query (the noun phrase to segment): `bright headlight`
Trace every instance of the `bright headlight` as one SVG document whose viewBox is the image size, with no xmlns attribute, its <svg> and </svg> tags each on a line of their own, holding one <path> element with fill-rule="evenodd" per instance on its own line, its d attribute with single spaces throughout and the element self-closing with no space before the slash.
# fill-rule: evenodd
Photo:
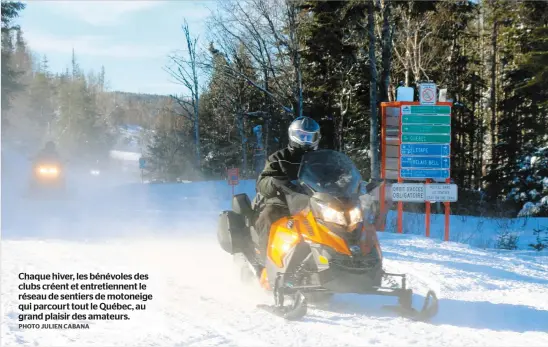
<svg viewBox="0 0 548 347">
<path fill-rule="evenodd" d="M 356 207 L 349 211 L 349 225 L 351 226 L 356 224 L 362 221 L 362 217 L 363 217 L 361 209 L 358 207 Z"/>
<path fill-rule="evenodd" d="M 347 211 L 347 217 L 345 211 L 339 211 L 324 204 L 318 203 L 317 204 L 319 207 L 318 212 L 322 220 L 328 223 L 334 223 L 339 225 L 344 226 L 352 227 L 361 222 L 362 222 L 363 216 L 362 211 L 359 206 L 353 208 Z"/>
<path fill-rule="evenodd" d="M 58 172 L 57 168 L 53 167 L 40 167 L 39 170 L 40 173 L 43 174 L 57 174 Z"/>
<path fill-rule="evenodd" d="M 324 221 L 341 225 L 346 225 L 346 219 L 343 212 L 338 211 L 332 208 L 322 204 L 317 204 L 321 207 L 320 210 L 321 216 Z"/>
</svg>

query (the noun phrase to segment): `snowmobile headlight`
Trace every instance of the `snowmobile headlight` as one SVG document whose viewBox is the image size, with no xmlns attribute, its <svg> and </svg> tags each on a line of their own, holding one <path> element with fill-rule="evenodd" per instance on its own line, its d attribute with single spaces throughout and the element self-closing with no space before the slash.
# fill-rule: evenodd
<svg viewBox="0 0 548 347">
<path fill-rule="evenodd" d="M 333 223 L 344 226 L 347 225 L 346 219 L 344 213 L 345 212 L 338 211 L 326 205 L 319 203 L 316 204 L 320 207 L 319 210 L 320 215 L 321 213 L 321 217 L 325 222 L 332 223 Z"/>
<path fill-rule="evenodd" d="M 348 212 L 349 218 L 349 226 L 353 226 L 361 222 L 363 217 L 363 215 L 361 210 L 359 207 L 355 207 Z"/>
<path fill-rule="evenodd" d="M 54 167 L 41 167 L 40 166 L 39 171 L 41 174 L 45 174 L 56 175 L 58 173 L 58 169 Z"/>
</svg>

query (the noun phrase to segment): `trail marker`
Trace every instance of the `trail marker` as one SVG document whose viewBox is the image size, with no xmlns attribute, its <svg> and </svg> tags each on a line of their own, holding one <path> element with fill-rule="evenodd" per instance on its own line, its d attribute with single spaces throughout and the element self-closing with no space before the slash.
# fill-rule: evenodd
<svg viewBox="0 0 548 347">
<path fill-rule="evenodd" d="M 422 180 L 426 179 L 443 180 L 450 177 L 450 153 L 451 129 L 450 106 L 432 104 L 434 105 L 402 105 L 401 110 L 400 161 L 399 178 L 414 180 L 418 179 Z M 427 84 L 422 93 L 432 89 Z M 433 90 L 435 91 L 435 84 Z"/>
<path fill-rule="evenodd" d="M 458 200 L 458 187 L 451 183 L 451 109 L 454 103 L 445 101 L 437 102 L 437 87 L 435 83 L 420 83 L 419 88 L 419 101 L 406 101 L 398 96 L 396 102 L 381 102 L 382 127 L 381 132 L 381 178 L 387 180 L 397 179 L 398 183 L 392 185 L 392 201 L 397 201 L 397 233 L 403 233 L 403 202 L 425 203 L 425 212 L 426 236 L 430 237 L 430 222 L 431 202 L 443 202 L 445 209 L 445 227 L 444 240 L 449 241 L 450 203 Z M 387 209 L 384 199 L 380 199 L 380 216 L 377 222 L 377 230 L 384 231 L 386 220 Z M 380 186 L 380 196 L 384 196 L 388 181 Z M 407 183 L 406 181 L 423 181 L 420 183 Z"/>
<path fill-rule="evenodd" d="M 234 197 L 234 192 L 235 188 L 234 187 L 239 184 L 239 169 L 237 168 L 231 168 L 227 170 L 228 182 L 228 184 L 232 186 L 232 194 Z"/>
</svg>

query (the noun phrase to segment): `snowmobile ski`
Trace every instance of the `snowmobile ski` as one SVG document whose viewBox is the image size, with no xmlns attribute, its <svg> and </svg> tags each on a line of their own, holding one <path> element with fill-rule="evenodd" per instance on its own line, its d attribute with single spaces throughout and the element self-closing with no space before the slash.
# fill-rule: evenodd
<svg viewBox="0 0 548 347">
<path fill-rule="evenodd" d="M 437 296 L 433 290 L 429 290 L 425 298 L 422 309 L 419 311 L 412 307 L 412 291 L 410 291 L 399 298 L 400 305 L 393 305 L 395 306 L 387 305 L 383 306 L 384 309 L 394 312 L 405 318 L 410 319 L 416 321 L 427 322 L 437 314 L 439 309 Z"/>
<path fill-rule="evenodd" d="M 306 298 L 299 296 L 299 300 L 302 300 L 302 302 L 297 302 L 291 306 L 281 306 L 261 304 L 257 305 L 257 308 L 259 308 L 280 317 L 290 321 L 296 321 L 302 319 L 307 313 L 307 307 Z"/>
<path fill-rule="evenodd" d="M 279 275 L 276 279 L 273 292 L 274 296 L 275 304 L 271 305 L 259 304 L 257 307 L 287 320 L 293 321 L 302 319 L 307 313 L 308 306 L 306 298 L 302 292 L 298 290 L 290 294 L 285 293 L 284 288 L 280 286 L 282 279 Z M 285 295 L 291 296 L 293 302 L 292 305 L 284 306 L 284 299 Z"/>
</svg>

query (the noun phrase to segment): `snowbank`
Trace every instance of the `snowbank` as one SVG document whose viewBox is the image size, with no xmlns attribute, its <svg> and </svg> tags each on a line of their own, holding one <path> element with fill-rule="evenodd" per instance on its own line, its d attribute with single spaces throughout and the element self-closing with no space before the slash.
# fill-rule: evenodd
<svg viewBox="0 0 548 347">
<path fill-rule="evenodd" d="M 483 217 L 450 215 L 450 241 L 468 244 L 475 247 L 486 248 L 494 248 L 499 237 L 503 234 L 508 234 L 518 236 L 517 247 L 522 250 L 530 249 L 528 245 L 535 242 L 536 239 L 533 233 L 535 229 L 548 229 L 548 218 L 534 217 L 536 218 L 489 218 Z M 403 217 L 403 233 L 418 235 L 425 235 L 425 214 L 411 213 L 404 212 Z M 432 214 L 430 221 L 430 232 L 431 238 L 443 240 L 445 229 L 445 216 L 442 214 Z M 397 211 L 390 211 L 387 217 L 386 232 L 397 233 Z"/>
<path fill-rule="evenodd" d="M 507 233 L 518 236 L 517 249 L 526 250 L 530 249 L 528 245 L 536 240 L 533 233 L 535 229 L 548 228 L 548 218 L 491 218 L 451 215 L 450 222 L 450 241 L 462 243 L 481 248 L 495 248 L 497 240 L 502 233 Z M 150 198 L 158 202 L 166 203 L 175 209 L 182 200 L 206 198 L 210 209 L 223 209 L 230 208 L 230 200 L 232 193 L 232 188 L 224 181 L 207 181 L 184 184 L 156 184 L 147 189 Z M 403 234 L 425 235 L 425 215 L 423 214 L 405 212 L 403 218 Z M 445 216 L 441 214 L 431 214 L 430 238 L 442 240 L 444 235 Z M 243 180 L 235 189 L 235 193 L 247 193 L 251 200 L 255 195 L 255 180 Z M 385 232 L 397 233 L 397 211 L 391 210 L 387 217 L 387 223 Z M 119 192 L 124 191 L 130 195 L 139 194 L 139 189 L 143 189 L 142 185 L 132 185 L 119 188 Z"/>
<path fill-rule="evenodd" d="M 219 248 L 215 234 L 218 212 L 229 207 L 232 188 L 226 181 L 162 184 L 122 184 L 114 186 L 95 186 L 66 201 L 29 201 L 18 198 L 17 191 L 27 161 L 3 150 L 3 158 L 10 163 L 2 166 L 2 244 L 1 303 L 2 307 L 1 340 L 5 345 L 62 346 L 149 345 L 191 346 L 196 345 L 221 346 L 310 346 L 405 345 L 429 346 L 464 345 L 528 346 L 547 345 L 548 287 L 546 258 L 533 251 L 505 252 L 478 249 L 464 244 L 440 241 L 443 230 L 443 216 L 432 216 L 432 239 L 412 234 L 424 234 L 424 216 L 405 213 L 404 221 L 405 235 L 394 234 L 395 212 L 389 214 L 388 232 L 380 233 L 386 271 L 407 273 L 418 306 L 428 288 L 436 289 L 440 302 L 440 314 L 429 324 L 402 319 L 381 309 L 381 305 L 396 303 L 394 298 L 339 294 L 325 307 L 311 307 L 308 316 L 301 322 L 285 322 L 255 308 L 257 303 L 272 303 L 272 297 L 257 289 L 243 286 L 229 254 Z M 90 330 L 26 330 L 18 328 L 20 272 L 45 273 L 145 273 L 149 275 L 146 291 L 155 297 L 146 303 L 146 310 L 132 312 L 130 321 L 90 322 Z M 500 221 L 469 217 L 452 216 L 452 241 L 467 242 L 478 239 L 468 235 L 494 236 Z M 510 226 L 514 230 L 527 230 L 546 219 L 515 219 Z M 235 193 L 245 192 L 253 198 L 255 182 L 247 179 L 235 187 Z"/>
</svg>

